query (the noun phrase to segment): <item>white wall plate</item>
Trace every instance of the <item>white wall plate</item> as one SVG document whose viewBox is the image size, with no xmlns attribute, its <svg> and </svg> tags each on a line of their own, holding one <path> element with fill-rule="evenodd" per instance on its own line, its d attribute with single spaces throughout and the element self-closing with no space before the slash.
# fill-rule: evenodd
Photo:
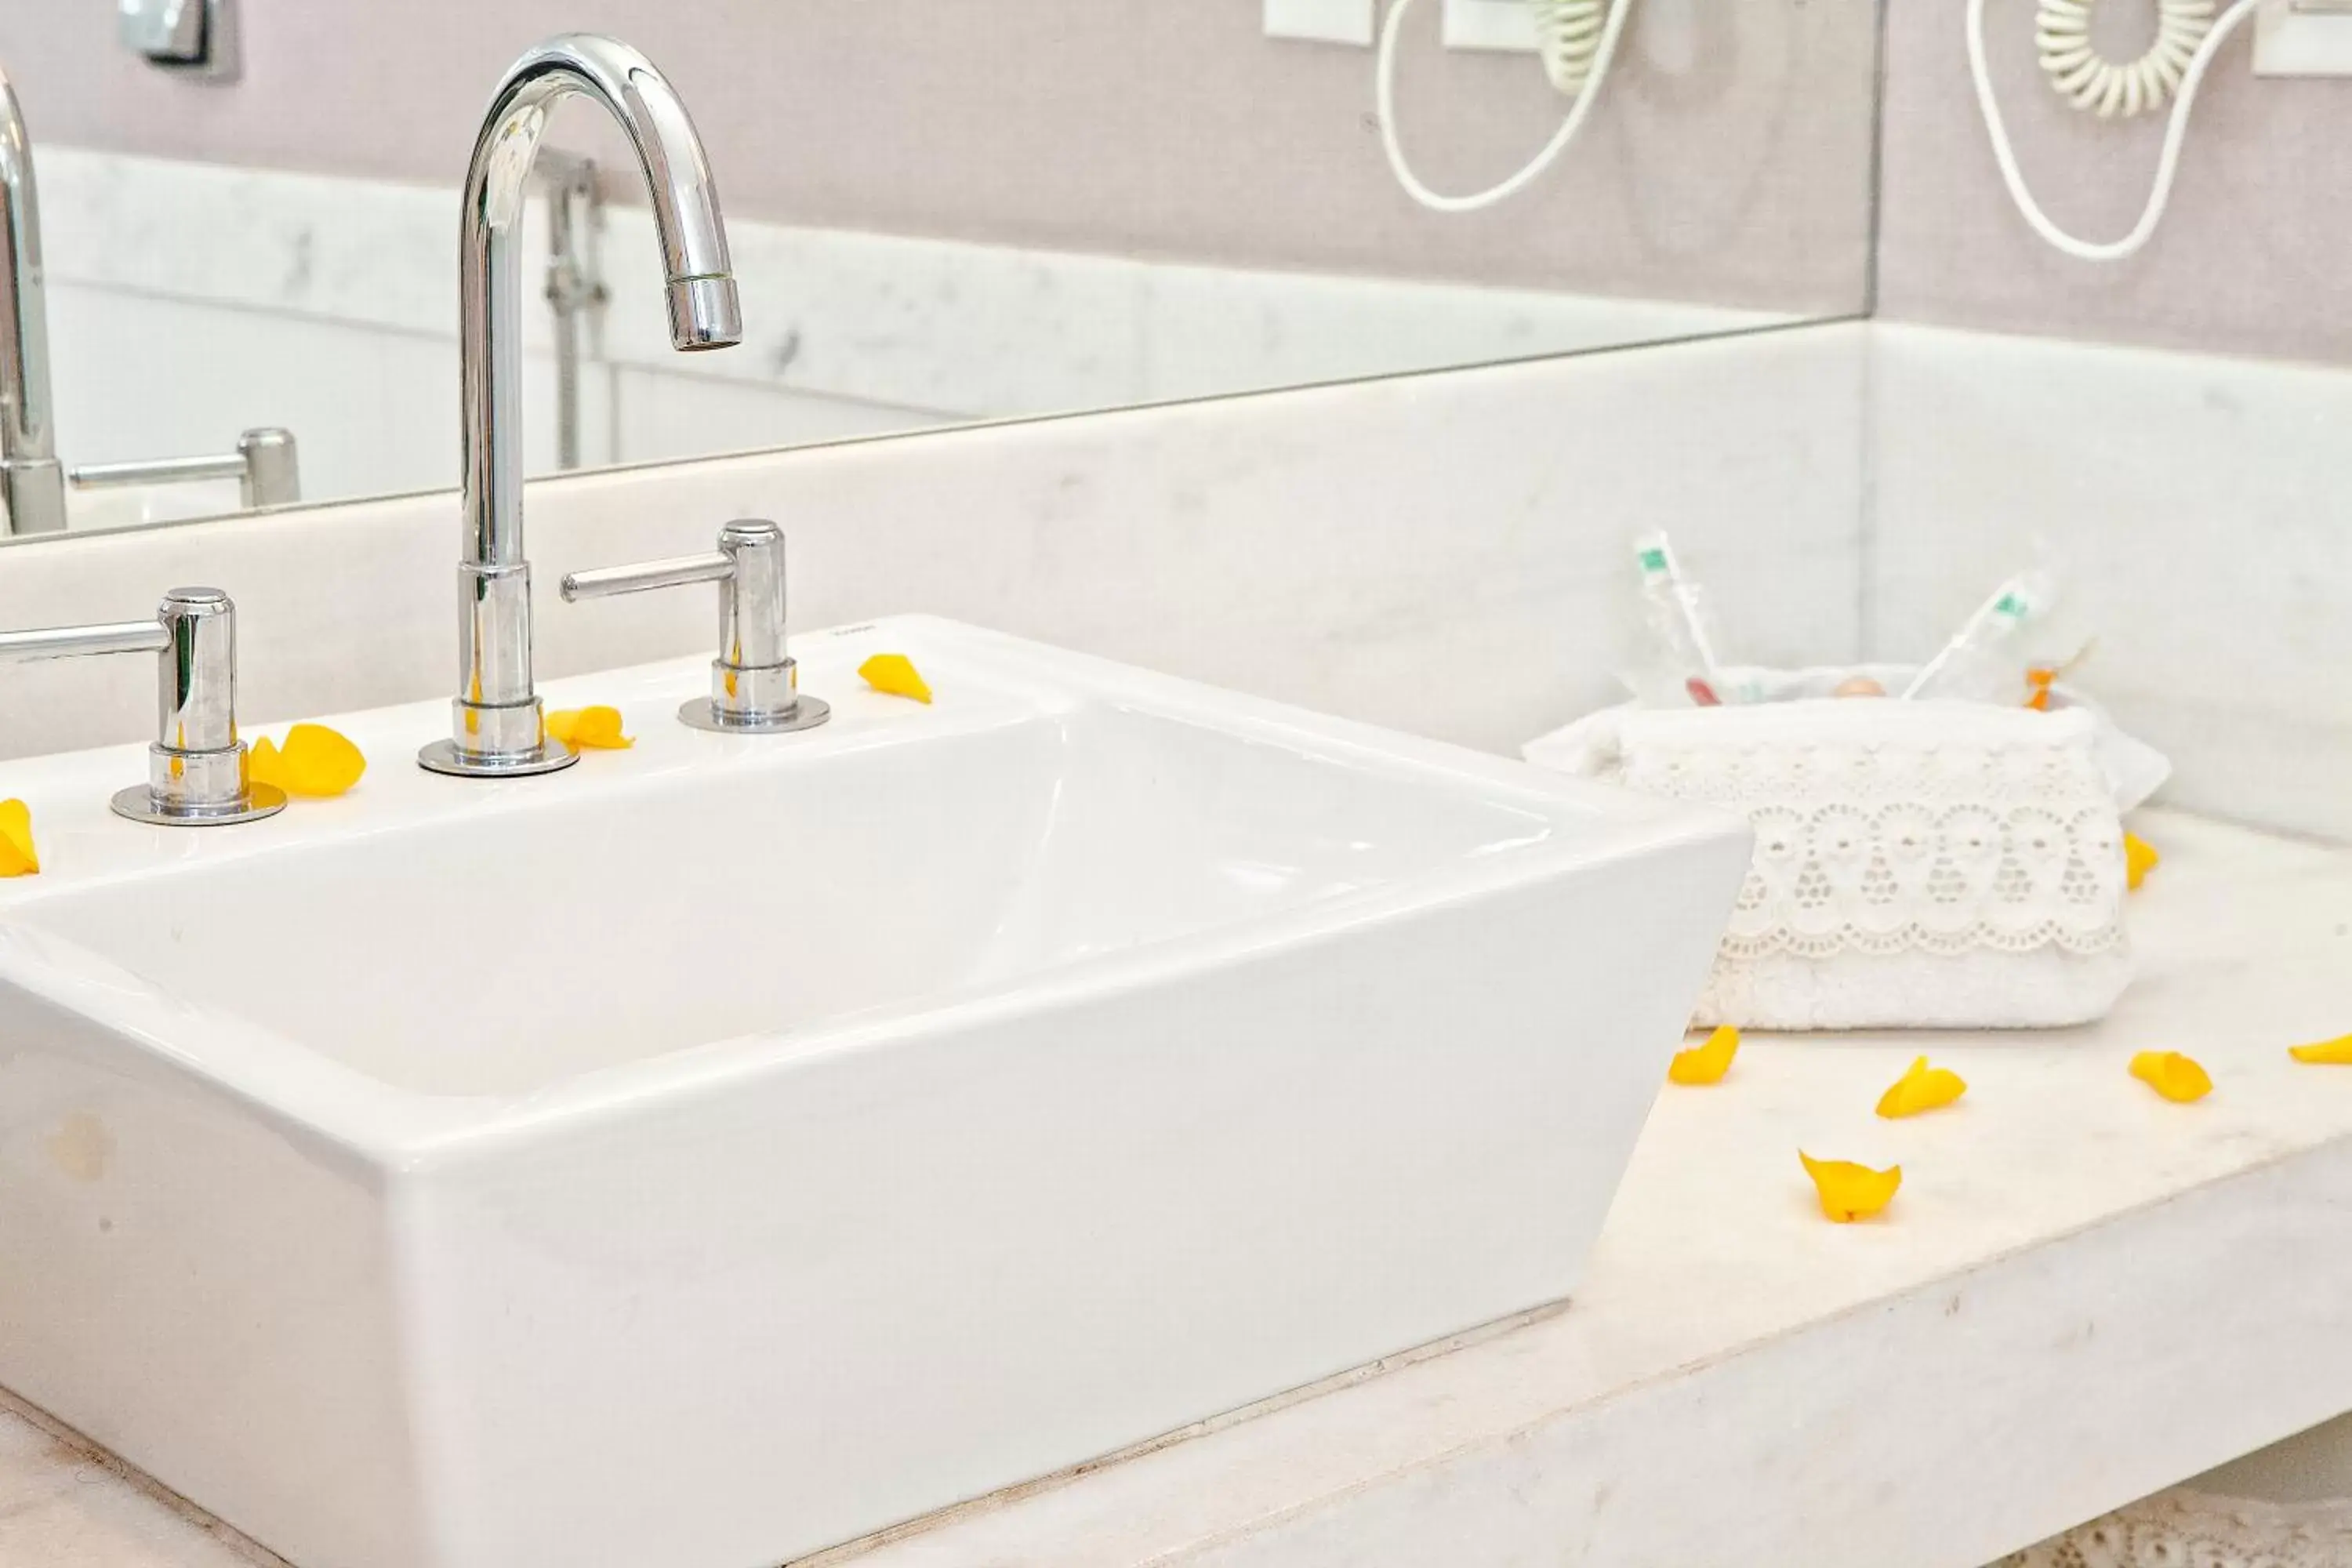
<svg viewBox="0 0 2352 1568">
<path fill-rule="evenodd" d="M 1264 34 L 1268 37 L 1339 43 L 1369 47 L 1374 40 L 1375 0 L 1264 0 Z"/>
<path fill-rule="evenodd" d="M 2343 0 L 2273 0 L 2258 13 L 2253 69 L 2258 76 L 2352 77 L 2352 5 Z"/>
<path fill-rule="evenodd" d="M 1442 41 L 1448 49 L 1535 53 L 1539 51 L 1534 7 L 1525 0 L 1444 0 Z"/>
</svg>

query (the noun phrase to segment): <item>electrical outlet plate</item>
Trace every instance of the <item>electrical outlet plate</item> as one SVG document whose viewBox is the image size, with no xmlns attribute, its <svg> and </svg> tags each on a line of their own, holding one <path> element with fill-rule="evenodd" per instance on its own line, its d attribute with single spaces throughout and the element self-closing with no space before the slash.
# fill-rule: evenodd
<svg viewBox="0 0 2352 1568">
<path fill-rule="evenodd" d="M 1448 49 L 1496 51 L 1532 54 L 1539 51 L 1534 8 L 1524 0 L 1444 0 L 1442 41 Z"/>
<path fill-rule="evenodd" d="M 1375 0 L 1264 0 L 1264 33 L 1266 37 L 1347 44 L 1369 47 L 1374 40 Z"/>
<path fill-rule="evenodd" d="M 2260 76 L 2288 77 L 2352 77 L 2352 5 L 2343 0 L 2271 0 L 2257 13 L 2253 70 Z"/>
</svg>

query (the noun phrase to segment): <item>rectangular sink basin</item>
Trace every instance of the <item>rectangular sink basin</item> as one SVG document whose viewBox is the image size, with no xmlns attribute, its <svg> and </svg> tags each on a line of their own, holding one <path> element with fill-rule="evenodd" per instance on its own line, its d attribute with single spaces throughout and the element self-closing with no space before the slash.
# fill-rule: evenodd
<svg viewBox="0 0 2352 1568">
<path fill-rule="evenodd" d="M 551 706 L 615 702 L 638 742 L 549 777 L 487 784 L 425 774 L 408 760 L 446 721 L 438 702 L 333 720 L 374 762 L 357 791 L 241 827 L 169 830 L 109 816 L 108 794 L 143 775 L 136 746 L 0 764 L 0 793 L 32 805 L 43 874 L 0 884 L 0 1382 L 305 1568 L 761 1568 L 1107 1454 L 1570 1293 L 1717 943 L 1748 853 L 1739 823 L 932 619 L 904 618 L 799 639 L 805 689 L 835 704 L 829 725 L 791 737 L 714 737 L 671 717 L 708 679 L 696 659 L 552 684 Z M 866 690 L 853 671 L 877 650 L 911 655 L 938 694 L 929 707 Z"/>
</svg>

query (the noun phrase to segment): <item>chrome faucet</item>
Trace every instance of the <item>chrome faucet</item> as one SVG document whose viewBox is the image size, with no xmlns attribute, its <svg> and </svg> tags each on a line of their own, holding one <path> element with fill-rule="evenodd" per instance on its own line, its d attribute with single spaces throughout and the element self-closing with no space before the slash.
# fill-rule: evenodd
<svg viewBox="0 0 2352 1568">
<path fill-rule="evenodd" d="M 549 742 L 533 681 L 530 566 L 524 551 L 520 428 L 522 307 L 520 274 L 524 191 L 550 111 L 564 97 L 579 93 L 600 103 L 625 130 L 645 173 L 663 256 L 672 343 L 680 352 L 730 346 L 740 339 L 740 310 L 718 196 L 703 147 L 676 91 L 648 59 L 617 39 L 566 34 L 530 49 L 509 68 L 492 99 L 472 155 L 461 212 L 460 315 L 463 558 L 459 574 L 459 687 L 453 707 L 453 735 L 422 749 L 418 762 L 430 771 L 467 776 L 510 777 L 554 771 L 577 760 L 568 747 Z"/>
<path fill-rule="evenodd" d="M 18 104 L 4 69 L 0 69 L 0 536 L 55 532 L 65 529 L 65 474 L 55 454 L 54 409 L 47 368 L 45 291 L 39 247 L 39 226 L 30 144 Z"/>
</svg>

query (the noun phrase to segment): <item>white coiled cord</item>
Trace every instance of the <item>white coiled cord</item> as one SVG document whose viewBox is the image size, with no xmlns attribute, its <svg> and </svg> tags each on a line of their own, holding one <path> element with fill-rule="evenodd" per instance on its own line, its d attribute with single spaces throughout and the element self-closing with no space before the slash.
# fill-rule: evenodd
<svg viewBox="0 0 2352 1568">
<path fill-rule="evenodd" d="M 1558 132 L 1535 158 L 1509 177 L 1486 190 L 1464 195 L 1448 195 L 1431 190 L 1412 170 L 1399 138 L 1395 100 L 1395 63 L 1402 23 L 1413 0 L 1393 0 L 1381 33 L 1376 67 L 1377 116 L 1386 157 L 1401 186 L 1421 205 L 1443 213 L 1476 211 L 1508 198 L 1548 170 L 1580 131 L 1597 100 L 1634 0 L 1528 0 L 1535 8 L 1539 47 L 1547 75 L 1559 91 L 1576 100 Z"/>
<path fill-rule="evenodd" d="M 2036 233 L 2055 249 L 2081 260 L 2107 263 L 2131 257 L 2145 247 L 2163 220 L 2172 194 L 2185 134 L 2199 89 L 2214 58 L 2234 31 L 2257 11 L 2263 0 L 2240 0 L 2210 25 L 2188 14 L 2200 8 L 2188 0 L 2165 0 L 2158 46 L 2139 62 L 2121 67 L 2096 58 L 2086 35 L 2089 0 L 2042 0 L 2037 30 L 2042 66 L 2055 85 L 2079 105 L 2109 115 L 2153 110 L 2177 91 L 2164 139 L 2154 186 L 2138 223 L 2121 239 L 2105 243 L 2082 240 L 2060 228 L 2035 201 L 2024 181 L 1992 87 L 1985 43 L 1984 0 L 1969 0 L 1966 20 L 1968 52 L 1979 104 L 2003 181 L 2013 202 Z M 2201 29 L 2184 60 L 2171 64 L 2185 31 L 2192 25 Z M 2070 30 L 2078 19 L 2085 26 L 2079 35 Z M 2065 26 L 2052 27 L 2053 16 Z"/>
<path fill-rule="evenodd" d="M 2095 0 L 2040 0 L 2036 21 L 2036 37 L 2042 68 L 2055 89 L 2077 108 L 2107 118 L 2136 115 L 2161 108 L 2180 86 L 2184 72 L 2213 26 L 2214 0 L 2159 0 L 2157 38 L 2137 60 L 2117 64 L 2100 54 L 2089 36 Z"/>
<path fill-rule="evenodd" d="M 1591 80 L 1611 7 L 1608 0 L 1532 0 L 1540 57 L 1551 84 L 1563 95 L 1573 97 L 1582 92 Z"/>
</svg>

